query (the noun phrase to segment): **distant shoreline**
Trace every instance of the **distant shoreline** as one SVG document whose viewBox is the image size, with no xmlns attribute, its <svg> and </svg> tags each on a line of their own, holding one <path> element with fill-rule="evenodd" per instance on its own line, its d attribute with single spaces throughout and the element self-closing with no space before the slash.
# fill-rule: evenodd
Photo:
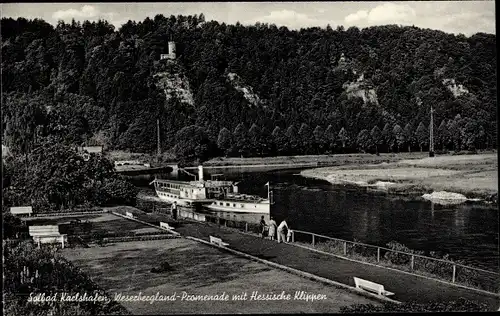
<svg viewBox="0 0 500 316">
<path fill-rule="evenodd" d="M 325 180 L 333 184 L 351 184 L 381 190 L 391 194 L 418 195 L 440 191 L 464 194 L 468 198 L 478 198 L 488 201 L 497 201 L 498 193 L 498 171 L 497 154 L 479 154 L 477 155 L 447 156 L 409 160 L 402 160 L 397 162 L 367 165 L 347 165 L 303 170 L 300 174 L 305 177 Z"/>
</svg>

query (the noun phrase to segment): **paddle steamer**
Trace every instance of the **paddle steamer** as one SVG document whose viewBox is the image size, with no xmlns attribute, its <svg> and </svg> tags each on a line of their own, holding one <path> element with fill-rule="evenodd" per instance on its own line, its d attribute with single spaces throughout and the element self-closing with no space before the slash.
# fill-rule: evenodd
<svg viewBox="0 0 500 316">
<path fill-rule="evenodd" d="M 270 213 L 269 184 L 265 184 L 268 186 L 268 199 L 257 196 L 244 194 L 239 194 L 237 183 L 230 181 L 208 180 L 203 180 L 203 166 L 198 166 L 198 180 L 192 181 L 184 181 L 161 179 L 156 179 L 150 183 L 154 184 L 156 193 L 160 199 L 168 203 L 176 202 L 179 206 L 198 209 L 203 208 L 213 211 L 268 214 Z"/>
</svg>

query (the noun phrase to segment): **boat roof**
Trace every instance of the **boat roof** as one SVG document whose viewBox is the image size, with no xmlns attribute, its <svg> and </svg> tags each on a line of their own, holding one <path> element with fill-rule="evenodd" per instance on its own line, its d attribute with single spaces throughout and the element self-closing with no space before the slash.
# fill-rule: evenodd
<svg viewBox="0 0 500 316">
<path fill-rule="evenodd" d="M 213 180 L 193 181 L 184 181 L 176 180 L 160 179 L 156 179 L 152 182 L 167 183 L 176 184 L 188 187 L 226 187 L 233 186 L 235 182 L 229 181 L 217 181 Z"/>
</svg>

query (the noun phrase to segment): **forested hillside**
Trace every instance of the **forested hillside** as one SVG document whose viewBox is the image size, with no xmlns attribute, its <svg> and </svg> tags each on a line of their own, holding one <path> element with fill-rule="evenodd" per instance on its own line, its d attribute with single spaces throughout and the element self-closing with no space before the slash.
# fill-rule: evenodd
<svg viewBox="0 0 500 316">
<path fill-rule="evenodd" d="M 123 149 L 153 153 L 156 148 L 156 119 L 160 120 L 163 150 L 173 152 L 181 158 L 206 158 L 217 155 L 262 155 L 346 152 L 377 150 L 382 151 L 425 150 L 429 139 L 430 106 L 434 108 L 436 149 L 453 150 L 496 147 L 496 35 L 480 33 L 467 37 L 434 30 L 391 25 L 366 28 L 312 28 L 295 31 L 273 25 L 259 24 L 252 26 L 222 24 L 214 21 L 205 22 L 202 16 L 156 16 L 140 22 L 130 21 L 117 30 L 105 21 L 60 23 L 55 27 L 41 20 L 1 19 L 2 81 L 3 141 L 14 153 L 28 151 L 48 135 L 70 144 L 101 144 L 110 149 Z M 176 61 L 160 62 L 160 54 L 167 53 L 170 38 L 177 43 Z"/>
</svg>

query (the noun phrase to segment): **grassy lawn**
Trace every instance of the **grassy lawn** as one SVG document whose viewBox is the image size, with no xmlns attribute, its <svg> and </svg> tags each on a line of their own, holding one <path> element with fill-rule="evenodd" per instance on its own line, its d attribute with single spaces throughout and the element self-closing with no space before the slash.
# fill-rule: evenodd
<svg viewBox="0 0 500 316">
<path fill-rule="evenodd" d="M 67 229 L 71 221 L 78 219 L 81 221 L 81 226 L 84 221 L 89 221 L 91 224 L 90 234 L 94 233 L 123 235 L 129 233 L 141 234 L 154 232 L 163 233 L 164 231 L 133 221 L 108 213 L 103 213 L 101 214 L 66 217 L 61 216 L 36 219 L 27 219 L 27 226 L 38 225 L 60 225 L 60 233 L 69 233 Z M 137 213 L 142 211 L 130 207 Z M 153 221 L 157 218 L 153 218 L 148 221 Z M 128 209 L 129 207 L 121 207 L 123 209 Z"/>
<path fill-rule="evenodd" d="M 165 314 L 236 313 L 297 313 L 340 312 L 340 307 L 354 304 L 377 303 L 352 293 L 293 275 L 283 271 L 271 268 L 263 264 L 236 257 L 215 248 L 185 239 L 172 239 L 155 241 L 118 243 L 102 247 L 83 249 L 65 249 L 62 254 L 88 272 L 93 279 L 112 294 L 119 293 L 126 295 L 152 295 L 157 294 L 169 296 L 174 293 L 179 296 L 175 301 L 137 302 L 121 302 L 133 314 Z M 293 298 L 288 301 L 279 300 L 271 301 L 249 300 L 253 290 L 263 294 L 287 292 Z M 230 296 L 228 301 L 182 301 L 183 292 L 195 295 L 215 295 L 225 293 Z M 295 291 L 305 291 L 311 294 L 323 294 L 327 298 L 315 301 L 293 300 Z M 164 261 L 170 265 L 171 271 L 159 273 L 150 272 L 152 268 L 159 267 Z M 248 300 L 233 300 L 232 295 L 247 293 Z"/>
<path fill-rule="evenodd" d="M 444 156 L 420 159 L 404 160 L 376 165 L 358 165 L 354 164 L 336 167 L 329 167 L 305 170 L 300 173 L 304 176 L 323 179 L 336 184 L 351 183 L 363 185 L 372 184 L 378 181 L 395 182 L 389 189 L 403 193 L 407 191 L 425 193 L 435 191 L 445 191 L 461 193 L 469 197 L 487 197 L 498 192 L 498 171 L 497 153 L 493 154 L 464 155 L 456 156 Z"/>
</svg>

